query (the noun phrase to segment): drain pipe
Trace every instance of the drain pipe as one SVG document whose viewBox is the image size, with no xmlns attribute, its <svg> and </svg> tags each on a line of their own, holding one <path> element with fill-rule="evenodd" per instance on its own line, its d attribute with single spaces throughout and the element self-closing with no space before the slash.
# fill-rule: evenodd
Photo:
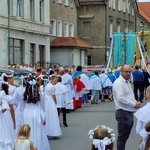
<svg viewBox="0 0 150 150">
<path fill-rule="evenodd" d="M 107 61 L 107 57 L 108 45 L 108 8 L 109 0 L 105 0 L 105 65 Z"/>
</svg>

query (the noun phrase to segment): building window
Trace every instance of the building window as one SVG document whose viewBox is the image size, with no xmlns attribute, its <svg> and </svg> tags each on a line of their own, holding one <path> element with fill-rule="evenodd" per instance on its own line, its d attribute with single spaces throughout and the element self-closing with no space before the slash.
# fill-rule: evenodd
<svg viewBox="0 0 150 150">
<path fill-rule="evenodd" d="M 120 23 L 117 23 L 117 32 L 120 32 Z"/>
<path fill-rule="evenodd" d="M 68 6 L 68 0 L 64 0 L 64 5 Z"/>
<path fill-rule="evenodd" d="M 126 0 L 123 0 L 123 11 L 125 14 L 126 10 Z"/>
<path fill-rule="evenodd" d="M 62 36 L 62 21 L 57 21 L 57 36 Z"/>
<path fill-rule="evenodd" d="M 67 37 L 69 36 L 69 23 L 65 22 L 64 25 L 64 36 Z"/>
<path fill-rule="evenodd" d="M 12 63 L 21 65 L 23 61 L 23 45 L 24 41 L 19 39 L 10 38 L 10 62 L 14 62 Z"/>
<path fill-rule="evenodd" d="M 112 38 L 113 28 L 113 21 L 111 19 L 110 24 L 110 38 Z"/>
<path fill-rule="evenodd" d="M 130 28 L 129 32 L 133 32 L 133 28 Z"/>
<path fill-rule="evenodd" d="M 73 10 L 74 4 L 74 2 L 71 2 L 71 7 Z"/>
<path fill-rule="evenodd" d="M 39 18 L 40 22 L 44 22 L 44 0 L 40 0 L 39 3 Z"/>
<path fill-rule="evenodd" d="M 134 16 L 135 12 L 134 13 L 134 8 L 132 6 L 132 16 Z"/>
<path fill-rule="evenodd" d="M 87 65 L 91 65 L 91 56 L 87 56 Z"/>
<path fill-rule="evenodd" d="M 30 64 L 34 65 L 35 59 L 35 44 L 30 43 Z"/>
<path fill-rule="evenodd" d="M 62 0 L 57 0 L 57 3 L 62 4 Z"/>
<path fill-rule="evenodd" d="M 44 68 L 45 66 L 45 62 L 44 58 L 45 52 L 45 46 L 43 45 L 39 45 L 39 63 L 40 67 Z"/>
<path fill-rule="evenodd" d="M 111 4 L 110 0 L 108 2 L 108 7 L 111 8 Z"/>
<path fill-rule="evenodd" d="M 34 0 L 30 0 L 30 18 L 33 22 L 35 18 L 35 1 Z"/>
<path fill-rule="evenodd" d="M 13 16 L 14 14 L 13 15 L 13 11 L 14 7 L 13 9 L 14 6 L 13 1 L 10 1 L 10 15 Z M 1 4 L 3 7 L 2 1 Z M 16 14 L 15 13 L 15 15 L 16 15 Z"/>
<path fill-rule="evenodd" d="M 23 15 L 24 9 L 24 4 L 23 0 L 17 0 L 17 16 L 23 18 L 23 17 L 24 13 Z"/>
<path fill-rule="evenodd" d="M 113 9 L 116 9 L 116 0 L 113 0 Z"/>
<path fill-rule="evenodd" d="M 69 27 L 69 33 L 70 37 L 74 37 L 74 24 L 70 24 Z"/>
<path fill-rule="evenodd" d="M 51 20 L 51 31 L 52 35 L 56 36 L 56 20 Z"/>
<path fill-rule="evenodd" d="M 118 11 L 121 11 L 121 2 L 120 1 L 122 0 L 118 0 Z"/>
</svg>

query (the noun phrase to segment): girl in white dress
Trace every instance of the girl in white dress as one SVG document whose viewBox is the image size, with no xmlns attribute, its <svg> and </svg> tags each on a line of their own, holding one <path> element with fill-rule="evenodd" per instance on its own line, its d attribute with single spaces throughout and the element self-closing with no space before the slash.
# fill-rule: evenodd
<svg viewBox="0 0 150 150">
<path fill-rule="evenodd" d="M 0 150 L 13 150 L 13 142 L 8 129 L 7 126 L 6 121 L 4 117 L 5 110 L 6 111 L 11 109 L 10 108 L 8 104 L 6 99 L 4 99 L 4 91 L 0 91 Z"/>
<path fill-rule="evenodd" d="M 31 129 L 29 125 L 27 124 L 25 124 L 22 126 L 21 127 L 18 134 L 17 139 L 15 141 L 15 150 L 37 150 L 37 148 L 33 146 L 33 144 L 31 140 L 29 139 L 30 135 L 30 131 Z"/>
<path fill-rule="evenodd" d="M 3 76 L 2 74 L 4 82 L 7 82 L 9 86 L 9 95 L 13 96 L 14 93 L 16 89 L 16 87 L 12 85 L 14 84 L 13 74 L 7 74 L 9 73 L 5 74 L 4 72 Z"/>
<path fill-rule="evenodd" d="M 149 137 L 149 132 L 147 132 L 145 128 L 146 124 L 150 121 L 150 115 L 149 117 L 150 111 L 150 86 L 148 86 L 148 88 L 146 90 L 146 97 L 148 102 L 147 103 L 144 107 L 141 108 L 134 114 L 137 119 L 136 129 L 136 133 L 140 135 L 142 137 L 142 141 L 141 141 L 139 146 L 139 150 L 146 150 L 145 146 L 146 142 Z"/>
<path fill-rule="evenodd" d="M 3 115 L 5 119 L 6 125 L 11 137 L 12 141 L 16 140 L 15 139 L 15 130 L 14 130 L 16 125 L 15 124 L 15 115 L 12 102 L 12 96 L 8 95 L 9 93 L 8 89 L 9 87 L 8 83 L 7 82 L 3 82 L 1 88 L 2 88 L 1 95 L 4 100 L 8 103 L 10 109 L 7 109 L 3 114 Z"/>
<path fill-rule="evenodd" d="M 23 124 L 22 120 L 23 122 L 22 116 L 23 118 L 23 112 L 25 105 L 25 101 L 23 100 L 23 96 L 25 89 L 27 77 L 21 77 L 22 81 L 22 84 L 18 87 L 16 89 L 13 95 L 13 99 L 12 102 L 15 107 L 16 107 L 15 111 L 16 127 L 16 134 L 17 134 L 21 126 L 22 124 L 23 126 Z"/>
<path fill-rule="evenodd" d="M 45 93 L 45 106 L 46 112 L 45 110 L 46 114 L 46 134 L 51 137 L 57 137 L 61 135 L 62 135 L 60 127 L 59 119 L 56 105 L 55 88 L 55 86 L 54 86 L 57 82 L 57 76 L 53 75 L 52 77 L 51 75 L 51 80 L 47 85 L 45 88 L 44 95 Z"/>
<path fill-rule="evenodd" d="M 42 101 L 40 101 L 40 95 L 36 81 L 33 77 L 30 77 L 27 82 L 27 85 L 24 94 L 24 100 L 26 103 L 23 113 L 23 123 L 26 124 L 30 125 L 31 129 L 30 138 L 33 142 L 34 144 L 34 146 L 36 146 L 38 150 L 50 150 L 50 146 L 47 138 L 45 130 L 43 125 L 45 125 L 45 115 L 43 112 L 41 104 L 42 106 Z"/>
</svg>

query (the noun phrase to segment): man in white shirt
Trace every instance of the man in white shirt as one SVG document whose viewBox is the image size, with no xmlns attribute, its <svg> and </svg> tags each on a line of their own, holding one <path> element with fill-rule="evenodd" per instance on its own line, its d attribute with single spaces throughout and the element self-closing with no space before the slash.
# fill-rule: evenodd
<svg viewBox="0 0 150 150">
<path fill-rule="evenodd" d="M 125 150 L 125 148 L 126 142 L 129 137 L 133 124 L 133 114 L 136 109 L 141 107 L 141 104 L 135 100 L 134 94 L 130 84 L 129 82 L 131 75 L 132 70 L 130 66 L 128 65 L 123 65 L 121 69 L 121 74 L 118 79 L 114 82 L 113 89 L 114 100 L 116 109 L 116 118 L 118 125 L 118 129 L 117 146 L 117 150 Z"/>
</svg>

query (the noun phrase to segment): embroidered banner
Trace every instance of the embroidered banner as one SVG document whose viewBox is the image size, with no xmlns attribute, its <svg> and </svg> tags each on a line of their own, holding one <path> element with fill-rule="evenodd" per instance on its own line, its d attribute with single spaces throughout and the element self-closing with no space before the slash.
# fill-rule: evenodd
<svg viewBox="0 0 150 150">
<path fill-rule="evenodd" d="M 135 33 L 115 33 L 113 34 L 114 42 L 114 55 L 113 53 L 114 59 L 114 66 L 119 65 L 127 64 L 132 65 L 134 64 L 134 60 L 135 48 L 135 43 L 137 34 Z"/>
</svg>

